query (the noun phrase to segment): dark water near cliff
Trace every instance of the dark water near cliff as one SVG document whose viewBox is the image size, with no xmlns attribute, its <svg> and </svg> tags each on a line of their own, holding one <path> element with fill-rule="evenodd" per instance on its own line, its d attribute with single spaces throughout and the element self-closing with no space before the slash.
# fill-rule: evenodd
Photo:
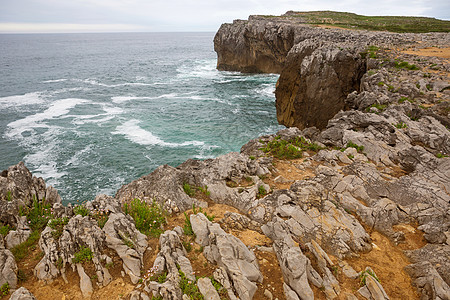
<svg viewBox="0 0 450 300">
<path fill-rule="evenodd" d="M 215 70 L 216 55 L 213 49 L 213 33 L 128 33 L 116 34 L 0 35 L 0 170 L 22 160 L 35 175 L 41 176 L 60 191 L 65 203 L 92 199 L 99 193 L 113 194 L 122 185 L 150 172 L 161 164 L 177 165 L 188 158 L 209 159 L 231 151 L 239 151 L 240 147 L 250 139 L 262 134 L 272 133 L 281 128 L 276 121 L 273 90 L 277 79 L 277 75 L 245 75 Z"/>
</svg>

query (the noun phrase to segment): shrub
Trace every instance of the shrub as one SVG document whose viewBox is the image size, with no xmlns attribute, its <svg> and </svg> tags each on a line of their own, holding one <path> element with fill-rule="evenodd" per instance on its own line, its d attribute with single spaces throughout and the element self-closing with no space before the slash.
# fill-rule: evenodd
<svg viewBox="0 0 450 300">
<path fill-rule="evenodd" d="M 50 220 L 50 221 L 48 224 L 48 226 L 55 230 L 52 233 L 53 238 L 56 240 L 60 238 L 62 234 L 64 226 L 69 222 L 69 218 L 67 217 L 63 217 L 65 218 L 58 218 Z"/>
<path fill-rule="evenodd" d="M 7 282 L 3 284 L 0 288 L 0 295 L 5 296 L 9 294 L 10 288 L 9 283 Z"/>
<path fill-rule="evenodd" d="M 8 236 L 9 231 L 10 231 L 14 229 L 11 227 L 7 224 L 8 225 L 0 226 L 0 234 L 4 236 L 4 238 L 7 234 Z"/>
<path fill-rule="evenodd" d="M 124 212 L 130 215 L 134 220 L 137 228 L 141 233 L 152 236 L 157 237 L 163 232 L 162 227 L 166 223 L 165 216 L 164 212 L 159 205 L 154 200 L 150 206 L 144 201 L 137 198 L 128 203 L 125 203 L 123 207 Z"/>
<path fill-rule="evenodd" d="M 184 183 L 183 185 L 183 189 L 186 194 L 191 197 L 195 195 L 195 192 L 188 183 Z"/>
<path fill-rule="evenodd" d="M 40 202 L 34 199 L 32 207 L 27 212 L 25 208 L 22 212 L 27 216 L 28 224 L 32 230 L 42 230 L 47 224 L 49 220 L 52 216 L 50 204 L 46 204 L 44 199 Z"/>
<path fill-rule="evenodd" d="M 102 228 L 104 227 L 109 218 L 109 212 L 105 211 L 102 209 L 100 210 L 95 210 L 91 212 L 91 216 L 97 221 L 99 227 Z"/>
<path fill-rule="evenodd" d="M 348 141 L 347 145 L 345 145 L 347 146 L 341 149 L 342 153 L 346 149 L 352 147 L 350 148 L 354 148 L 358 151 L 356 152 L 362 153 L 364 149 L 364 146 L 360 146 L 356 144 L 351 141 Z"/>
<path fill-rule="evenodd" d="M 407 124 L 403 122 L 400 122 L 396 124 L 395 123 L 395 127 L 399 129 L 406 128 L 407 128 Z"/>
<path fill-rule="evenodd" d="M 93 256 L 92 250 L 88 247 L 82 247 L 78 252 L 74 254 L 74 258 L 72 260 L 73 263 L 83 263 L 92 260 Z"/>
<path fill-rule="evenodd" d="M 88 208 L 87 208 L 83 205 L 76 205 L 73 210 L 73 211 L 75 215 L 88 216 L 90 215 L 90 212 Z"/>
<path fill-rule="evenodd" d="M 360 286 L 364 286 L 366 284 L 366 280 L 367 276 L 371 276 L 376 280 L 379 282 L 381 281 L 377 278 L 377 277 L 371 270 L 367 269 L 365 271 L 361 272 L 360 277 Z"/>
<path fill-rule="evenodd" d="M 280 136 L 276 136 L 272 141 L 267 143 L 265 147 L 259 149 L 264 152 L 270 154 L 277 158 L 282 159 L 294 159 L 302 157 L 302 151 L 307 150 L 313 151 L 317 151 L 321 149 L 317 144 L 308 142 L 304 137 L 298 137 L 288 140 L 283 140 Z"/>
<path fill-rule="evenodd" d="M 402 68 L 410 70 L 419 70 L 419 68 L 414 64 L 409 64 L 409 63 L 404 61 L 400 62 L 396 61 L 394 64 L 396 68 Z"/>
<path fill-rule="evenodd" d="M 261 185 L 258 187 L 258 191 L 257 198 L 261 198 L 265 196 L 267 193 L 267 192 L 263 185 Z"/>
<path fill-rule="evenodd" d="M 181 279 L 179 284 L 181 291 L 182 289 L 183 294 L 185 294 L 190 298 L 188 299 L 197 300 L 203 300 L 204 298 L 202 294 L 200 292 L 196 283 L 197 280 L 194 281 L 187 279 L 185 275 L 180 269 L 179 272 Z"/>
</svg>

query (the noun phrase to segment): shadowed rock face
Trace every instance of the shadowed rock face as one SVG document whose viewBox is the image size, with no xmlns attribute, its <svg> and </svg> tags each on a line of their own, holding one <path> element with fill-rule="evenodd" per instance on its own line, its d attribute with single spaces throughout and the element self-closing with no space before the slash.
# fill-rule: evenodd
<svg viewBox="0 0 450 300">
<path fill-rule="evenodd" d="M 276 91 L 277 118 L 279 123 L 288 127 L 297 127 L 301 129 L 314 126 L 320 129 L 325 128 L 328 122 L 336 113 L 345 108 L 345 100 L 352 91 L 359 91 L 360 80 L 366 71 L 366 61 L 360 55 L 362 47 L 331 43 L 326 43 L 316 40 L 306 40 L 296 45 L 290 52 L 286 62 L 286 66 L 281 73 Z"/>
</svg>

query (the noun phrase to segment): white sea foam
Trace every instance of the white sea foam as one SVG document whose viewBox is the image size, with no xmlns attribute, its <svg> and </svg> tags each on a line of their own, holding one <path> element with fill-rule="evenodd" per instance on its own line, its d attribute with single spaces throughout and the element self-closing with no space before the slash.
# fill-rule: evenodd
<svg viewBox="0 0 450 300">
<path fill-rule="evenodd" d="M 91 152 L 92 148 L 92 145 L 88 145 L 88 146 L 81 150 L 76 152 L 73 157 L 71 157 L 65 164 L 66 166 L 73 165 L 71 166 L 75 166 L 79 165 L 80 160 L 82 159 L 85 154 Z"/>
<path fill-rule="evenodd" d="M 100 86 L 112 88 L 116 87 L 133 86 L 151 86 L 155 84 L 151 83 L 135 82 L 128 82 L 117 84 L 108 84 L 102 83 L 94 79 L 84 79 L 86 80 L 82 80 L 82 82 L 93 85 L 98 86 Z"/>
<path fill-rule="evenodd" d="M 114 117 L 123 113 L 123 109 L 122 108 L 104 104 L 100 104 L 105 113 L 103 113 L 92 115 L 66 115 L 65 118 L 73 118 L 72 123 L 76 125 L 82 125 L 88 123 L 93 123 L 100 124 L 108 121 L 114 118 Z"/>
<path fill-rule="evenodd" d="M 142 145 L 156 145 L 168 147 L 194 146 L 200 146 L 204 145 L 204 142 L 198 141 L 186 141 L 182 143 L 172 143 L 166 142 L 161 139 L 150 132 L 137 125 L 141 122 L 138 120 L 132 119 L 117 127 L 115 131 L 111 134 L 118 134 L 123 135 L 129 140 L 134 143 Z"/>
<path fill-rule="evenodd" d="M 59 79 L 51 80 L 43 81 L 43 83 L 54 83 L 67 81 L 69 79 L 66 79 L 62 78 L 64 79 Z"/>
<path fill-rule="evenodd" d="M 20 106 L 29 105 L 40 104 L 44 102 L 44 100 L 41 96 L 41 92 L 32 92 L 34 93 L 29 93 L 22 95 L 17 95 L 5 97 L 1 97 L 0 100 L 0 109 L 7 109 L 7 108 Z"/>
<path fill-rule="evenodd" d="M 89 100 L 72 98 L 68 99 L 64 99 L 53 102 L 49 108 L 42 112 L 27 116 L 25 118 L 14 121 L 8 124 L 8 128 L 6 136 L 10 138 L 20 138 L 22 133 L 26 131 L 31 131 L 35 128 L 48 128 L 49 126 L 42 121 L 58 118 L 65 115 L 69 113 L 70 109 L 74 108 L 76 105 L 85 103 L 90 102 Z"/>
<path fill-rule="evenodd" d="M 275 90 L 275 86 L 272 84 L 262 84 L 260 88 L 256 89 L 256 93 L 260 94 L 260 95 L 272 98 L 276 97 L 275 96 L 274 92 Z"/>
</svg>

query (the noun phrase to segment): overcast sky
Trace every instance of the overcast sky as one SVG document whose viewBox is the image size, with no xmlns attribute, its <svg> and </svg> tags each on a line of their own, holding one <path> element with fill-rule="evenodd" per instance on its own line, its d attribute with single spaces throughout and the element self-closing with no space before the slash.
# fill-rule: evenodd
<svg viewBox="0 0 450 300">
<path fill-rule="evenodd" d="M 450 20 L 450 0 L 379 0 L 375 1 L 365 0 L 307 0 L 198 0 L 192 1 L 188 0 L 0 0 L 0 33 L 23 32 L 92 32 L 155 31 L 216 31 L 222 22 L 230 22 L 234 19 L 247 19 L 250 14 L 262 14 L 279 15 L 289 10 L 301 11 L 320 10 L 327 10 L 344 11 L 367 15 L 394 15 L 435 17 L 441 19 Z"/>
</svg>

